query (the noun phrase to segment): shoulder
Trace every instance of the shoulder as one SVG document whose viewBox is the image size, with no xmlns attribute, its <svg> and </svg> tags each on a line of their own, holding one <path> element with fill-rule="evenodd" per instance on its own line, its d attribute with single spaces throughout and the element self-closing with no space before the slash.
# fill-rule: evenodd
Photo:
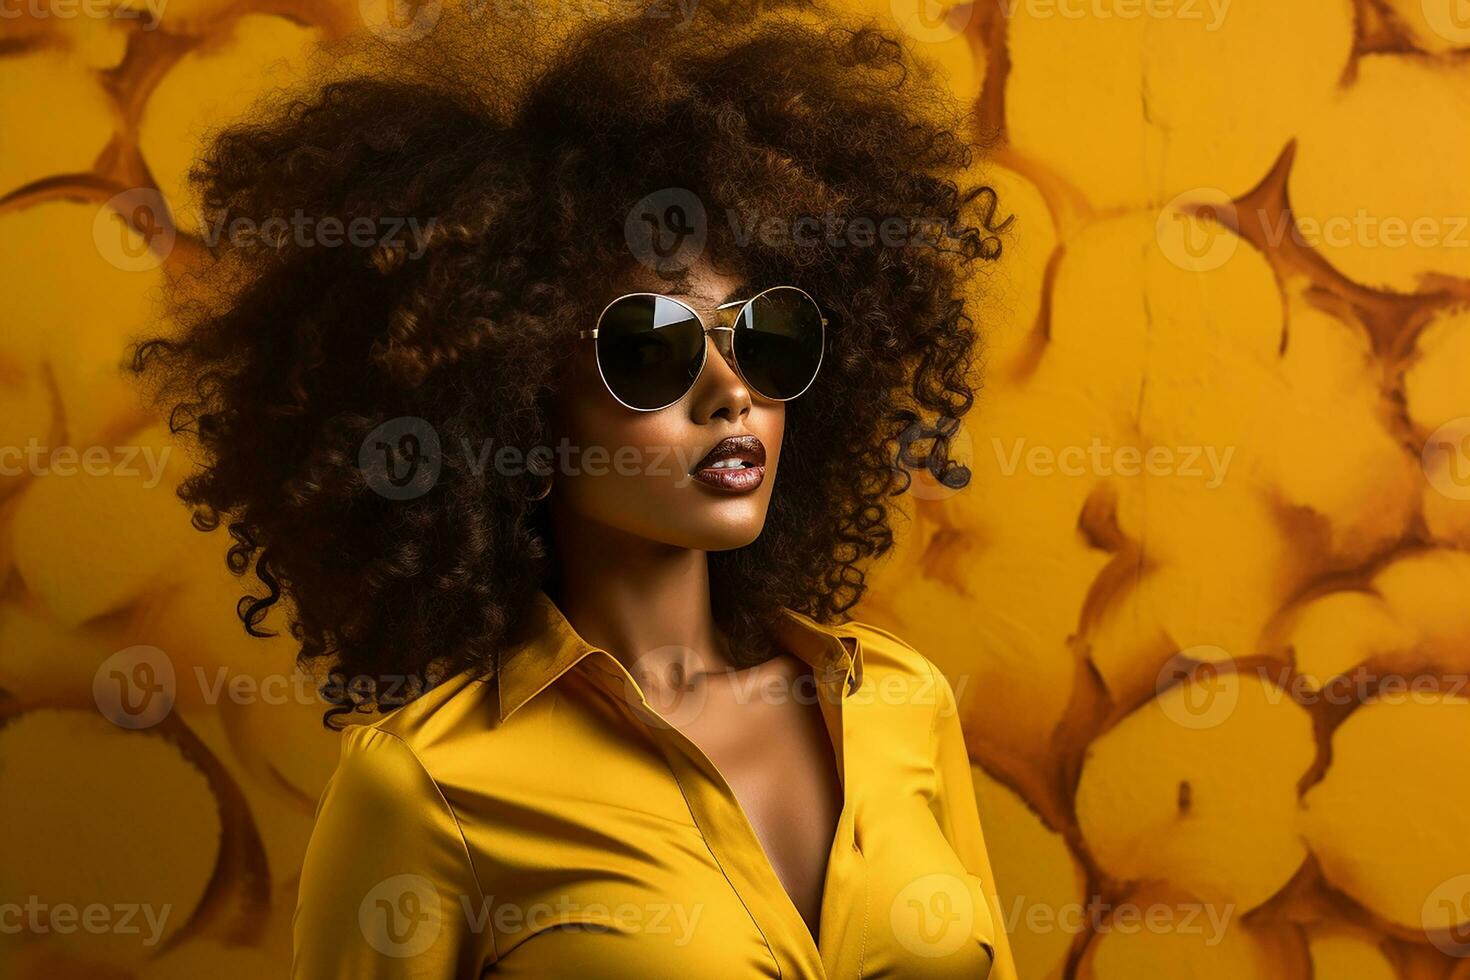
<svg viewBox="0 0 1470 980">
<path fill-rule="evenodd" d="M 381 798 L 390 805 L 394 796 L 428 802 L 442 809 L 453 809 L 461 803 L 460 791 L 468 786 L 484 792 L 487 772 L 504 778 L 526 768 L 521 760 L 544 754 L 547 731 L 551 725 L 550 712 L 518 714 L 506 723 L 500 722 L 496 681 L 469 670 L 450 676 L 406 704 L 343 729 L 338 765 L 328 789 Z"/>
<path fill-rule="evenodd" d="M 376 723 L 349 726 L 342 732 L 339 761 L 322 798 L 322 806 L 346 807 L 382 815 L 438 797 L 437 785 L 408 742 Z"/>
<path fill-rule="evenodd" d="M 849 635 L 858 638 L 864 645 L 865 657 L 874 655 L 893 660 L 898 664 L 912 668 L 928 662 L 917 648 L 893 632 L 873 624 L 857 620 L 850 620 L 833 627 L 833 631 L 841 635 Z"/>
<path fill-rule="evenodd" d="M 888 699 L 901 698 L 920 707 L 953 709 L 955 698 L 952 686 L 942 670 L 925 653 L 895 633 L 874 624 L 853 620 L 832 628 L 838 635 L 853 637 L 861 646 L 863 689 L 869 689 L 881 698 L 886 693 Z"/>
<path fill-rule="evenodd" d="M 482 893 L 459 822 L 444 793 L 406 740 L 374 723 L 350 726 L 342 732 L 340 760 L 322 795 L 302 863 L 295 918 L 298 949 L 310 949 L 336 966 L 365 951 L 358 944 L 366 921 L 359 918 L 369 899 L 409 888 L 421 895 L 464 895 L 480 900 Z M 321 975 L 366 975 L 360 971 L 334 969 Z M 323 937 L 353 937 L 351 942 L 325 941 Z"/>
<path fill-rule="evenodd" d="M 485 684 L 467 673 L 454 675 L 398 708 L 348 724 L 341 730 L 338 762 L 319 804 L 319 814 L 324 807 L 361 806 L 377 814 L 427 802 L 435 807 L 442 798 L 438 776 L 446 753 L 454 748 L 493 704 L 483 705 Z"/>
<path fill-rule="evenodd" d="M 832 628 L 840 636 L 851 636 L 861 644 L 865 671 L 875 670 L 923 679 L 944 676 L 936 664 L 915 646 L 895 633 L 870 623 L 853 620 Z"/>
<path fill-rule="evenodd" d="M 495 685 L 471 670 L 448 677 L 402 705 L 346 729 L 344 733 L 344 762 L 349 748 L 387 755 L 406 752 L 427 762 L 436 747 L 455 741 L 457 737 L 492 726 L 496 708 Z M 350 744 L 345 733 L 358 733 Z M 390 748 L 396 741 L 398 749 Z"/>
</svg>

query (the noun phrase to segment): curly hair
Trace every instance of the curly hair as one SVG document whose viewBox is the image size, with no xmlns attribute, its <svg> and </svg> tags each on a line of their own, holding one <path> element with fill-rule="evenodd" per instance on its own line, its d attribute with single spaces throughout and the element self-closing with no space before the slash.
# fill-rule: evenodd
<svg viewBox="0 0 1470 980">
<path fill-rule="evenodd" d="M 229 235 L 210 242 L 207 259 L 174 280 L 166 298 L 174 327 L 135 346 L 132 368 L 168 412 L 171 429 L 195 439 L 201 464 L 179 489 L 201 530 L 228 527 L 230 569 L 259 579 L 237 606 L 247 631 L 260 636 L 268 610 L 283 599 L 303 667 L 327 668 L 328 717 L 401 704 L 393 678 L 433 679 L 468 669 L 489 676 L 537 590 L 554 583 L 553 543 L 535 474 L 505 476 L 445 452 L 436 479 L 413 496 L 380 494 L 361 455 L 365 439 L 388 419 L 424 419 L 445 446 L 545 446 L 574 340 L 635 264 L 625 219 L 649 194 L 675 188 L 699 201 L 707 212 L 704 257 L 757 283 L 797 284 L 818 299 L 831 321 L 821 377 L 787 408 L 784 463 L 763 533 L 749 546 L 710 555 L 716 618 L 741 663 L 755 662 L 781 606 L 835 622 L 864 594 L 863 564 L 892 547 L 891 505 L 920 467 L 950 487 L 964 486 L 969 472 L 949 456 L 957 425 L 974 401 L 980 342 L 967 306 L 973 276 L 1000 246 L 970 210 L 995 203 L 992 189 L 969 179 L 982 138 L 967 113 L 897 37 L 868 22 L 842 23 L 807 0 L 705 1 L 691 19 L 611 16 L 581 22 L 550 46 L 531 28 L 442 21 L 427 36 L 394 44 L 354 40 L 301 91 L 278 94 L 212 137 L 190 175 L 205 229 L 284 228 L 288 220 L 337 229 L 417 226 L 421 236 L 382 235 L 345 247 L 324 235 Z M 824 227 L 827 234 L 750 234 L 774 221 L 784 229 Z M 895 240 L 881 230 L 939 229 Z"/>
</svg>

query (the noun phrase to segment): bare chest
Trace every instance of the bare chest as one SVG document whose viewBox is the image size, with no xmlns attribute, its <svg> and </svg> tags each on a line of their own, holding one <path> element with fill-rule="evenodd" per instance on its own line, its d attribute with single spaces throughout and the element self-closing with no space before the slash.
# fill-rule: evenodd
<svg viewBox="0 0 1470 980">
<path fill-rule="evenodd" d="M 828 857 L 844 798 L 834 749 L 820 703 L 811 697 L 812 685 L 792 685 L 800 668 L 788 663 L 753 669 L 767 671 L 766 684 L 743 684 L 738 681 L 712 683 L 702 712 L 681 729 L 719 769 L 744 812 L 775 873 L 815 937 L 817 932 Z"/>
</svg>

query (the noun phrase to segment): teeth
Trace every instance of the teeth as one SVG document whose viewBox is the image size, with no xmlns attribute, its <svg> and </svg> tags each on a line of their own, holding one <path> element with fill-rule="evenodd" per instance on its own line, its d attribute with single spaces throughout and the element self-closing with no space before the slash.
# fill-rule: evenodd
<svg viewBox="0 0 1470 980">
<path fill-rule="evenodd" d="M 740 468 L 744 465 L 742 460 L 735 458 L 728 458 L 714 463 L 710 468 L 728 469 L 735 468 Z"/>
</svg>

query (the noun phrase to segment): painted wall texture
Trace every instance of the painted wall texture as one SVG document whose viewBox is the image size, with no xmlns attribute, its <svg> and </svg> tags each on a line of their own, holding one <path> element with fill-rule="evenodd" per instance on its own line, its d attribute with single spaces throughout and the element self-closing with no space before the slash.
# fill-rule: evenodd
<svg viewBox="0 0 1470 980">
<path fill-rule="evenodd" d="M 861 617 L 898 632 L 942 666 L 959 692 L 1006 920 L 1024 978 L 1470 979 L 1470 205 L 1470 7 L 1462 0 L 981 0 L 854 0 L 938 62 L 999 143 L 982 168 L 998 195 L 989 223 L 1003 251 L 979 298 L 989 337 L 984 397 L 963 432 L 973 483 L 961 493 L 920 482 L 897 554 L 877 568 Z M 336 748 L 286 640 L 249 640 L 232 615 L 238 584 L 222 565 L 223 540 L 192 531 L 172 490 L 189 464 L 116 369 L 126 342 L 149 324 L 160 278 L 198 251 L 198 227 L 182 209 L 171 226 L 158 202 L 177 199 L 202 132 L 299 71 L 318 42 L 358 30 L 412 30 L 416 13 L 371 0 L 2 0 L 0 31 L 0 667 L 0 976 L 258 979 L 286 972 L 297 868 Z M 672 0 L 650 12 L 699 16 Z"/>
</svg>

